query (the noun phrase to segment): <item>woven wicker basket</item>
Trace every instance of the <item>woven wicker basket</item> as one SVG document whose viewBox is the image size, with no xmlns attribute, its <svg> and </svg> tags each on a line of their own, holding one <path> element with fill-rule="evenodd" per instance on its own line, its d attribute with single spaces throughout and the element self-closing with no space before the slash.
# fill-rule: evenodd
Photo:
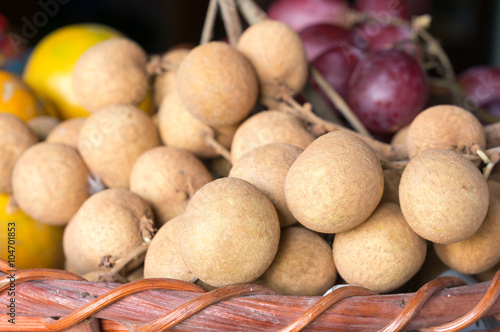
<svg viewBox="0 0 500 332">
<path fill-rule="evenodd" d="M 207 292 L 194 284 L 170 279 L 146 279 L 122 285 L 110 283 L 89 282 L 76 275 L 61 270 L 34 269 L 15 271 L 15 296 L 9 295 L 10 284 L 8 263 L 0 260 L 0 331 L 160 331 L 168 329 L 186 331 L 317 331 L 399 331 L 409 329 L 417 329 L 425 331 L 458 331 L 482 318 L 500 313 L 500 270 L 492 281 L 467 286 L 462 279 L 451 277 L 440 277 L 426 284 L 414 293 L 379 295 L 361 287 L 344 285 L 338 286 L 326 296 L 302 297 L 278 295 L 268 288 L 256 285 L 233 285 Z M 10 302 L 13 297 L 15 302 L 15 324 L 9 323 Z"/>
</svg>

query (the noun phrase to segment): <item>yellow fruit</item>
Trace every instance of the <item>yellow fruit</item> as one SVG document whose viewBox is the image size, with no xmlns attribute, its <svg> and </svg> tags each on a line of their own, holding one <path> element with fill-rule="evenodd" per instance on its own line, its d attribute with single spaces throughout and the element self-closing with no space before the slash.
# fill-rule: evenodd
<svg viewBox="0 0 500 332">
<path fill-rule="evenodd" d="M 29 87 L 15 74 L 4 70 L 0 70 L 0 112 L 7 112 L 16 115 L 23 120 L 27 121 L 39 115 L 48 115 L 47 111 L 41 101 Z"/>
<path fill-rule="evenodd" d="M 93 45 L 99 42 L 114 37 L 123 35 L 119 32 L 105 25 L 86 23 L 65 26 L 53 32 L 45 37 L 37 44 L 32 53 L 24 70 L 23 77 L 29 86 L 42 98 L 54 104 L 63 119 L 77 117 L 88 116 L 89 114 L 80 104 L 77 100 L 72 88 L 71 80 L 73 68 L 77 60 L 83 52 Z"/>
<path fill-rule="evenodd" d="M 10 253 L 13 255 L 9 258 L 14 258 L 14 263 L 19 269 L 36 268 L 55 268 L 62 269 L 64 260 L 62 245 L 63 227 L 58 227 L 46 225 L 38 222 L 28 216 L 18 208 L 9 208 L 9 196 L 5 194 L 0 194 L 0 258 L 8 261 Z M 15 251 L 9 253 L 9 241 L 14 244 Z"/>
</svg>

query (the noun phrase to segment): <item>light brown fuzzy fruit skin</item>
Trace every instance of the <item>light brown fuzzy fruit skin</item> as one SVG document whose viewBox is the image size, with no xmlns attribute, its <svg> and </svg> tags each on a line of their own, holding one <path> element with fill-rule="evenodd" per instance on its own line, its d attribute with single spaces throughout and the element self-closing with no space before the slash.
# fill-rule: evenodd
<svg viewBox="0 0 500 332">
<path fill-rule="evenodd" d="M 286 176 L 290 167 L 303 150 L 295 146 L 282 143 L 269 144 L 250 150 L 239 159 L 233 166 L 229 174 L 230 177 L 236 177 L 248 181 L 254 185 L 271 200 L 275 207 L 279 217 L 281 228 L 295 224 L 297 221 L 290 212 L 287 206 L 284 191 Z"/>
<path fill-rule="evenodd" d="M 80 131 L 86 119 L 87 118 L 79 117 L 77 118 L 67 119 L 56 126 L 49 134 L 46 140 L 46 142 L 58 143 L 67 145 L 73 148 L 77 149 L 77 147 Z"/>
<path fill-rule="evenodd" d="M 473 145 L 477 144 L 481 149 L 485 149 L 486 143 L 485 133 L 481 124 L 474 115 L 466 110 L 456 106 L 450 105 L 438 105 L 429 108 L 421 112 L 412 122 L 408 131 L 407 138 L 408 149 L 410 160 L 422 152 L 431 149 L 438 149 L 453 150 L 460 153 L 466 151 Z"/>
<path fill-rule="evenodd" d="M 211 126 L 232 125 L 240 122 L 247 117 L 257 100 L 258 92 L 258 83 L 254 70 L 248 60 L 234 48 L 224 42 L 210 42 L 196 47 L 189 52 L 181 63 L 177 71 L 177 90 L 184 105 L 194 117 Z"/>
<path fill-rule="evenodd" d="M 296 219 L 304 226 L 315 231 L 325 233 L 336 233 L 345 231 L 355 227 L 367 219 L 379 203 L 383 193 L 384 179 L 379 159 L 370 147 L 359 138 L 352 134 L 345 132 L 330 132 L 316 139 L 297 159 L 291 167 L 286 177 L 285 190 L 285 195 L 288 207 Z"/>
<path fill-rule="evenodd" d="M 96 44 L 84 52 L 77 61 L 73 70 L 72 79 L 73 89 L 78 100 L 87 111 L 94 112 L 104 107 L 116 104 L 130 104 L 137 105 L 145 99 L 149 88 L 148 75 L 146 71 L 147 55 L 140 45 L 127 38 L 112 38 Z"/>
<path fill-rule="evenodd" d="M 385 293 L 400 287 L 418 272 L 425 259 L 427 247 L 426 241 L 420 237 L 408 226 L 398 205 L 391 203 L 382 203 L 365 222 L 355 228 L 343 233 L 336 234 L 333 245 L 333 255 L 336 268 L 340 275 L 347 283 L 362 286 L 378 293 Z"/>
<path fill-rule="evenodd" d="M 490 197 L 490 205 L 485 219 L 475 234 L 462 241 L 449 244 L 434 244 L 435 251 L 440 259 L 449 267 L 459 272 L 466 274 L 478 274 L 487 271 L 500 262 L 500 203 L 495 197 Z"/>
<path fill-rule="evenodd" d="M 292 95 L 300 91 L 305 85 L 308 75 L 308 63 L 304 47 L 298 34 L 282 22 L 270 20 L 265 20 L 251 26 L 244 31 L 239 40 L 236 48 L 247 57 L 255 68 L 260 84 L 261 97 L 279 98 L 283 90 Z"/>
<path fill-rule="evenodd" d="M 201 280 L 213 286 L 219 287 L 232 284 L 252 282 L 264 273 L 270 265 L 276 254 L 278 247 L 280 235 L 280 227 L 277 213 L 270 200 L 253 185 L 243 180 L 235 178 L 225 178 L 215 180 L 201 188 L 192 198 L 183 216 L 183 222 L 180 239 L 182 256 L 189 269 Z"/>
<path fill-rule="evenodd" d="M 44 142 L 33 145 L 21 155 L 15 166 L 12 177 L 13 193 L 16 201 L 23 211 L 34 219 L 47 224 L 60 226 L 66 225 L 90 194 L 90 186 L 88 181 L 89 170 L 76 150 L 70 147 L 61 144 Z"/>
<path fill-rule="evenodd" d="M 250 150 L 267 144 L 276 143 L 285 143 L 297 146 L 302 149 L 306 148 L 316 139 L 305 127 L 301 120 L 291 115 L 275 110 L 270 110 L 257 113 L 249 118 L 241 124 L 234 135 L 231 147 L 231 154 L 233 161 L 237 161 L 241 156 Z"/>
<path fill-rule="evenodd" d="M 61 122 L 58 118 L 52 116 L 44 115 L 40 115 L 28 121 L 28 125 L 36 136 L 39 141 L 45 141 L 50 132 Z"/>
<path fill-rule="evenodd" d="M 487 213 L 489 198 L 488 188 L 485 179 L 477 168 L 468 160 L 456 152 L 449 150 L 428 150 L 419 154 L 409 162 L 402 175 L 399 190 L 400 205 L 405 218 L 412 229 L 422 237 L 432 242 L 446 244 L 465 240 L 474 234 L 479 228 Z"/>
<path fill-rule="evenodd" d="M 117 259 L 144 242 L 140 233 L 140 225 L 142 218 L 153 219 L 153 212 L 146 202 L 137 195 L 125 189 L 107 189 L 91 196 L 82 206 L 71 220 L 66 227 L 63 238 L 63 248 L 67 263 L 75 273 L 82 275 L 99 269 L 99 263 L 103 257 L 109 255 Z"/>
<path fill-rule="evenodd" d="M 332 249 L 325 240 L 315 233 L 305 228 L 299 227 L 287 227 L 282 230 L 278 252 L 273 262 L 269 268 L 255 283 L 261 284 L 270 288 L 283 295 L 302 296 L 318 296 L 322 295 L 335 284 L 337 274 L 333 260 Z"/>
<path fill-rule="evenodd" d="M 218 155 L 216 151 L 206 143 L 205 136 L 211 136 L 211 133 L 215 134 L 215 139 L 228 150 L 230 148 L 233 137 L 239 125 L 217 126 L 211 128 L 193 116 L 184 106 L 177 91 L 173 91 L 165 97 L 158 110 L 158 129 L 162 140 L 165 145 L 184 149 L 189 151 L 201 158 L 210 158 Z"/>
<path fill-rule="evenodd" d="M 157 130 L 150 117 L 143 111 L 132 105 L 114 105 L 102 109 L 88 117 L 81 129 L 78 141 L 78 150 L 82 156 L 92 173 L 98 175 L 105 185 L 111 188 L 128 188 L 130 173 L 135 162 L 142 153 L 154 147 L 159 145 L 159 140 Z"/>
<path fill-rule="evenodd" d="M 149 203 L 153 208 L 160 224 L 164 224 L 171 219 L 183 213 L 189 201 L 194 193 L 200 188 L 213 180 L 211 175 L 202 162 L 193 155 L 187 151 L 171 147 L 162 146 L 151 149 L 140 156 L 134 165 L 130 175 L 130 190 L 139 195 Z"/>
<path fill-rule="evenodd" d="M 16 116 L 8 113 L 0 113 L 0 193 L 5 193 L 10 194 L 12 191 L 12 173 L 16 162 L 23 152 L 38 141 L 35 135 L 26 124 L 26 123 Z"/>
<path fill-rule="evenodd" d="M 160 74 L 155 77 L 154 86 L 154 98 L 155 104 L 158 108 L 164 97 L 177 89 L 177 82 L 176 69 L 167 69 L 166 71 Z M 185 56 L 189 53 L 190 49 L 186 48 L 178 48 L 167 52 L 161 58 L 162 62 L 166 62 L 170 66 L 174 67 L 178 67 Z"/>
<path fill-rule="evenodd" d="M 150 244 L 145 258 L 144 267 L 144 278 L 169 278 L 183 280 L 189 282 L 195 282 L 197 278 L 193 274 L 187 267 L 182 258 L 179 239 L 182 220 L 182 214 L 172 219 L 160 228 L 154 237 Z"/>
</svg>

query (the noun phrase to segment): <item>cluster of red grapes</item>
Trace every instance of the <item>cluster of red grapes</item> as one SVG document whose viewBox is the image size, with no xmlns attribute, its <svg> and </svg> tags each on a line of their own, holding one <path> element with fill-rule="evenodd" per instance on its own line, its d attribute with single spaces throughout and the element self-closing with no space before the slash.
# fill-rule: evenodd
<svg viewBox="0 0 500 332">
<path fill-rule="evenodd" d="M 303 41 L 310 64 L 319 71 L 336 91 L 341 95 L 368 130 L 375 134 L 391 134 L 412 121 L 415 116 L 429 105 L 429 82 L 427 73 L 423 66 L 425 59 L 425 48 L 417 40 L 409 22 L 413 13 L 408 0 L 355 0 L 352 7 L 346 0 L 274 0 L 267 10 L 269 18 L 285 22 L 299 34 Z M 500 117 L 500 69 L 483 66 L 470 69 L 459 76 L 457 82 L 470 97 L 462 101 L 468 105 L 458 105 L 466 108 L 481 107 L 487 109 L 493 116 Z M 350 12 L 360 15 L 366 14 L 367 19 L 352 23 Z"/>
</svg>

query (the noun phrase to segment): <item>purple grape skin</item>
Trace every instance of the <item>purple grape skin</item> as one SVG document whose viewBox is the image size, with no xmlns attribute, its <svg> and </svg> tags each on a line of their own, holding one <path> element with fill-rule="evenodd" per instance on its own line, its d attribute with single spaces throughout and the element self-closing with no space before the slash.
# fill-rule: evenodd
<svg viewBox="0 0 500 332">
<path fill-rule="evenodd" d="M 340 45 L 354 45 L 354 40 L 350 31 L 338 26 L 330 24 L 318 24 L 316 25 L 310 26 L 300 32 L 299 35 L 304 45 L 309 62 L 313 61 L 321 54 L 329 48 Z"/>
<path fill-rule="evenodd" d="M 428 96 L 428 87 L 426 75 L 419 63 L 412 57 L 404 52 L 392 49 L 373 52 L 358 63 L 349 81 L 346 101 L 369 131 L 381 133 L 392 133 L 412 121 L 419 112 L 423 110 Z"/>
</svg>

